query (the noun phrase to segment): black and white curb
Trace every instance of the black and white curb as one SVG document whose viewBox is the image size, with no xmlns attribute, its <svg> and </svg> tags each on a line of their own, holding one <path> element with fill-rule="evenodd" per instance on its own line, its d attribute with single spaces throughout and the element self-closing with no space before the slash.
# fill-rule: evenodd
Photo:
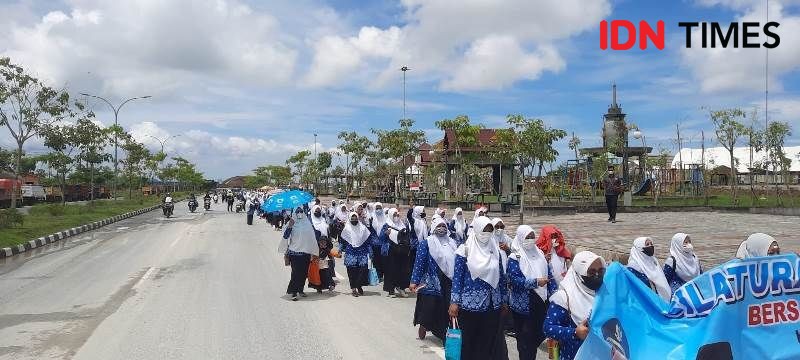
<svg viewBox="0 0 800 360">
<path fill-rule="evenodd" d="M 113 223 L 161 208 L 160 204 L 115 216 L 77 227 L 72 228 L 45 236 L 11 247 L 7 247 L 0 249 L 0 258 L 8 257 L 52 243 L 89 231 L 94 230 Z"/>
</svg>

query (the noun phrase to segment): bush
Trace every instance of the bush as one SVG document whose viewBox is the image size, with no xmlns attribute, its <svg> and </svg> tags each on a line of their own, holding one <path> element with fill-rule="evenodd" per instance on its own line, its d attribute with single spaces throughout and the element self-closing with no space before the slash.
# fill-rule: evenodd
<svg viewBox="0 0 800 360">
<path fill-rule="evenodd" d="M 0 210 L 0 229 L 5 228 L 9 228 L 15 226 L 15 225 L 22 226 L 24 222 L 24 215 L 20 213 L 17 209 L 14 208 L 10 209 Z"/>
<path fill-rule="evenodd" d="M 63 216 L 65 212 L 65 206 L 61 204 L 50 204 L 45 206 L 45 209 L 48 214 L 52 216 Z"/>
</svg>

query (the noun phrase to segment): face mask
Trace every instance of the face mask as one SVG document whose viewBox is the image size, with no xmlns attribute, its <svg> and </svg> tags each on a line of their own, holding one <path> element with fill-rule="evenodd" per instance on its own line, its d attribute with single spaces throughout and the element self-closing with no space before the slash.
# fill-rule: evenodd
<svg viewBox="0 0 800 360">
<path fill-rule="evenodd" d="M 425 213 L 421 213 L 420 216 L 421 218 L 425 218 L 426 216 L 426 214 Z"/>
<path fill-rule="evenodd" d="M 615 174 L 612 172 L 608 172 L 609 177 L 610 176 L 613 176 Z"/>
<path fill-rule="evenodd" d="M 463 214 L 457 214 L 457 219 L 462 220 L 463 218 Z"/>
<path fill-rule="evenodd" d="M 554 239 L 553 242 L 553 246 L 554 248 L 559 246 L 559 243 L 557 239 Z"/>
<path fill-rule="evenodd" d="M 603 278 L 598 275 L 594 275 L 596 276 L 581 276 L 583 282 L 585 286 L 591 290 L 596 291 L 601 287 L 603 282 Z"/>
<path fill-rule="evenodd" d="M 683 245 L 684 251 L 689 252 L 693 251 L 693 246 L 690 242 L 689 244 L 685 244 L 684 247 Z"/>
<path fill-rule="evenodd" d="M 522 247 L 527 250 L 533 249 L 534 248 L 536 244 L 536 239 L 526 238 L 522 240 Z"/>
<path fill-rule="evenodd" d="M 321 217 L 321 212 L 316 212 L 314 213 L 315 217 Z"/>
<path fill-rule="evenodd" d="M 379 207 L 375 209 L 375 212 L 379 212 L 378 213 L 382 212 L 382 208 Z"/>
<path fill-rule="evenodd" d="M 643 248 L 642 251 L 645 255 L 652 257 L 654 254 L 654 246 L 647 246 Z"/>
<path fill-rule="evenodd" d="M 492 234 L 491 232 L 481 232 L 476 234 L 477 241 L 482 244 L 486 244 L 490 241 Z"/>
<path fill-rule="evenodd" d="M 496 229 L 495 228 L 494 233 L 496 236 L 500 236 L 503 235 L 504 231 L 504 229 L 500 228 L 501 229 Z"/>
<path fill-rule="evenodd" d="M 350 223 L 355 226 L 359 224 L 359 221 L 357 220 L 351 220 Z"/>
<path fill-rule="evenodd" d="M 435 232 L 436 235 L 442 237 L 447 235 L 447 229 L 445 228 L 437 227 L 434 232 Z"/>
</svg>

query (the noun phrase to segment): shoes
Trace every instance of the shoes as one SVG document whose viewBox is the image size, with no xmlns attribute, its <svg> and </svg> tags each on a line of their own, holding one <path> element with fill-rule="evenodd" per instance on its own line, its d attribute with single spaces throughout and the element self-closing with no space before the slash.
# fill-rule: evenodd
<svg viewBox="0 0 800 360">
<path fill-rule="evenodd" d="M 426 328 L 424 326 L 420 325 L 418 331 L 418 337 L 420 340 L 424 340 L 426 336 L 427 332 Z"/>
<path fill-rule="evenodd" d="M 356 290 L 358 290 L 359 295 L 364 295 L 364 291 L 362 287 L 361 289 L 360 287 Z"/>
<path fill-rule="evenodd" d="M 301 292 L 299 293 L 300 297 L 306 298 L 307 296 L 308 295 L 303 292 Z"/>
<path fill-rule="evenodd" d="M 616 223 L 618 222 L 614 219 L 610 222 L 615 223 Z"/>
<path fill-rule="evenodd" d="M 330 285 L 328 288 L 328 290 L 332 292 L 333 290 L 334 292 L 335 286 L 336 285 Z"/>
<path fill-rule="evenodd" d="M 292 294 L 292 296 L 291 300 L 294 301 L 298 301 L 298 296 L 295 292 L 295 294 Z"/>
<path fill-rule="evenodd" d="M 356 290 L 358 289 L 352 289 L 352 296 L 354 297 L 358 297 L 359 295 L 358 291 Z"/>
<path fill-rule="evenodd" d="M 397 296 L 403 298 L 407 297 L 405 290 L 397 288 L 396 290 Z"/>
<path fill-rule="evenodd" d="M 396 298 L 396 295 L 394 291 L 387 293 L 387 297 L 392 298 Z"/>
</svg>

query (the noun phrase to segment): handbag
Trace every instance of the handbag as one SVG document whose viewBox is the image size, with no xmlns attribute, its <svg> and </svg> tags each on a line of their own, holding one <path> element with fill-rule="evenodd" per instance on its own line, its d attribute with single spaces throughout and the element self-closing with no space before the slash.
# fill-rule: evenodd
<svg viewBox="0 0 800 360">
<path fill-rule="evenodd" d="M 321 280 L 320 275 L 319 266 L 317 261 L 311 261 L 309 265 L 308 272 L 308 280 L 310 285 L 321 286 Z"/>
<path fill-rule="evenodd" d="M 451 327 L 447 328 L 446 339 L 444 346 L 445 348 L 445 360 L 461 360 L 462 338 L 462 331 L 459 327 L 457 318 L 451 318 Z"/>
<path fill-rule="evenodd" d="M 377 272 L 377 270 L 372 266 L 372 262 L 370 259 L 369 264 L 369 269 L 368 276 L 369 286 L 375 286 L 379 284 L 379 278 Z"/>
</svg>

